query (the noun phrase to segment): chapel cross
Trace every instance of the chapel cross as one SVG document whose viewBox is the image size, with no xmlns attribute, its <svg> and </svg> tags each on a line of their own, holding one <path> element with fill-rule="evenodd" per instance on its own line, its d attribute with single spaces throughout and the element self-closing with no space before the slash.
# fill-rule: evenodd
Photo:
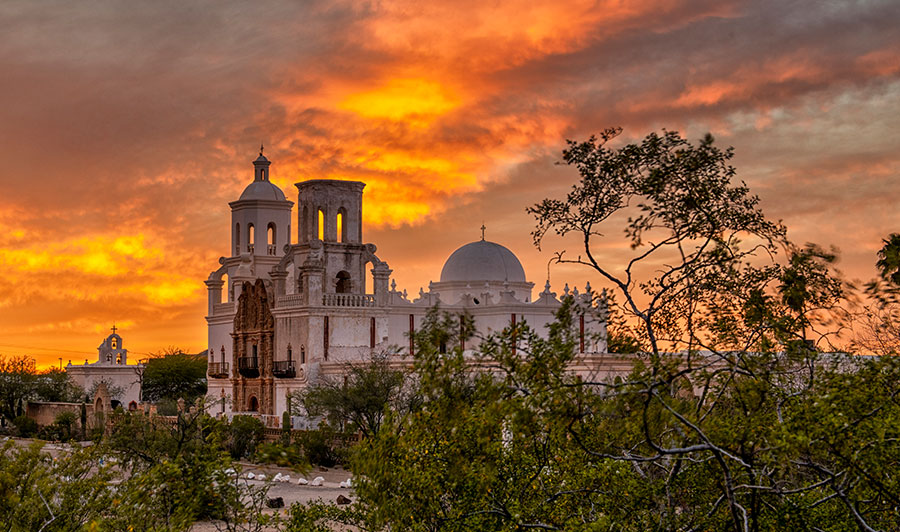
<svg viewBox="0 0 900 532">
<path fill-rule="evenodd" d="M 112 326 L 111 330 L 113 333 L 114 335 L 117 332 L 117 328 L 114 322 L 113 328 Z"/>
<path fill-rule="evenodd" d="M 481 227 L 480 227 L 482 234 L 481 240 L 484 241 L 485 239 L 485 230 L 486 228 L 484 224 L 483 223 Z"/>
</svg>

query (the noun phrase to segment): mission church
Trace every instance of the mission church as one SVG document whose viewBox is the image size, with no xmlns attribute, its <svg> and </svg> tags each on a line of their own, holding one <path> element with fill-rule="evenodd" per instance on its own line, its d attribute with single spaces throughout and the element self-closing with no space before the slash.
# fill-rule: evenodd
<svg viewBox="0 0 900 532">
<path fill-rule="evenodd" d="M 287 395 L 323 378 L 339 378 L 347 363 L 368 361 L 374 353 L 389 352 L 399 360 L 415 351 L 411 336 L 435 304 L 448 313 L 469 313 L 479 334 L 487 334 L 524 321 L 541 334 L 561 304 L 547 281 L 542 291 L 533 299 L 533 287 L 516 255 L 502 245 L 483 239 L 465 244 L 448 256 L 439 278 L 411 300 L 406 291 L 398 291 L 389 264 L 377 255 L 375 244 L 364 243 L 362 216 L 364 182 L 314 179 L 297 183 L 297 242 L 290 241 L 293 204 L 269 178 L 270 162 L 261 151 L 254 163 L 254 178 L 236 201 L 231 202 L 231 252 L 205 282 L 208 289 L 208 397 L 219 403 L 221 412 L 279 416 L 288 406 Z M 577 321 L 580 354 L 573 370 L 590 373 L 606 350 L 606 331 L 589 285 L 581 294 L 566 287 L 564 295 L 572 295 L 584 311 Z"/>
</svg>

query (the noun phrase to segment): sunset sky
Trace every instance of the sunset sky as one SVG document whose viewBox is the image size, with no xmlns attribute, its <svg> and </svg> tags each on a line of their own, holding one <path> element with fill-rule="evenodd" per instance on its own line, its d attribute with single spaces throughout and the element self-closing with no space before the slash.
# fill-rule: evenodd
<svg viewBox="0 0 900 532">
<path fill-rule="evenodd" d="M 460 245 L 479 238 L 483 221 L 487 239 L 504 244 L 519 256 L 531 281 L 542 287 L 553 251 L 577 246 L 554 239 L 540 252 L 530 243 L 533 221 L 524 208 L 546 197 L 561 197 L 578 177 L 572 168 L 556 165 L 566 139 L 583 139 L 610 126 L 624 127 L 619 144 L 667 127 L 697 139 L 709 130 L 721 146 L 735 146 L 735 166 L 771 218 L 783 219 L 793 240 L 839 247 L 843 272 L 850 278 L 870 279 L 882 238 L 900 228 L 900 1 L 611 1 L 295 2 L 43 2 L 6 0 L 0 9 L 0 354 L 32 354 L 43 365 L 90 360 L 112 323 L 118 324 L 132 359 L 173 345 L 194 353 L 206 348 L 204 280 L 229 250 L 229 207 L 252 178 L 252 162 L 262 141 L 272 165 L 272 179 L 296 202 L 295 182 L 316 177 L 365 181 L 364 237 L 393 268 L 398 287 L 413 294 L 439 275 L 444 260 Z M 550 276 L 557 293 L 564 282 L 600 284 L 587 270 L 554 265 Z M 620 265 L 626 251 L 619 234 L 597 248 L 602 262 Z"/>
</svg>

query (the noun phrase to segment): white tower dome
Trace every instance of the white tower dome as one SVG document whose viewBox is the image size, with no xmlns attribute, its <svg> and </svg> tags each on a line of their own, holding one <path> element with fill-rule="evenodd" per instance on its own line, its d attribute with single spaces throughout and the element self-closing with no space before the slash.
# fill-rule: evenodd
<svg viewBox="0 0 900 532">
<path fill-rule="evenodd" d="M 482 284 L 491 281 L 508 282 L 512 283 L 521 282 L 526 282 L 525 272 L 519 260 L 509 249 L 499 244 L 484 240 L 480 240 L 464 245 L 452 253 L 443 266 L 440 278 L 440 282 L 465 282 Z"/>
<path fill-rule="evenodd" d="M 452 253 L 443 266 L 439 282 L 431 283 L 431 289 L 438 293 L 443 303 L 453 305 L 470 296 L 482 302 L 488 294 L 493 298 L 502 298 L 504 293 L 508 293 L 523 302 L 529 302 L 533 283 L 528 282 L 521 263 L 512 251 L 502 245 L 482 239 L 462 246 Z"/>
</svg>

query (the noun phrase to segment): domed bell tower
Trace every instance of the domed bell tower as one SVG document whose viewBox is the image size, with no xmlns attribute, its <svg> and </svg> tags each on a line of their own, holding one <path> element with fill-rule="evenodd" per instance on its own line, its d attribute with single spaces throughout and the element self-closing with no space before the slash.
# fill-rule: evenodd
<svg viewBox="0 0 900 532">
<path fill-rule="evenodd" d="M 293 202 L 287 200 L 281 189 L 269 181 L 269 167 L 271 163 L 263 154 L 262 145 L 258 158 L 253 161 L 254 169 L 254 180 L 245 189 L 238 200 L 230 203 L 232 214 L 232 256 L 250 255 L 259 256 L 281 257 L 284 253 L 283 248 L 290 243 L 290 227 Z"/>
</svg>

